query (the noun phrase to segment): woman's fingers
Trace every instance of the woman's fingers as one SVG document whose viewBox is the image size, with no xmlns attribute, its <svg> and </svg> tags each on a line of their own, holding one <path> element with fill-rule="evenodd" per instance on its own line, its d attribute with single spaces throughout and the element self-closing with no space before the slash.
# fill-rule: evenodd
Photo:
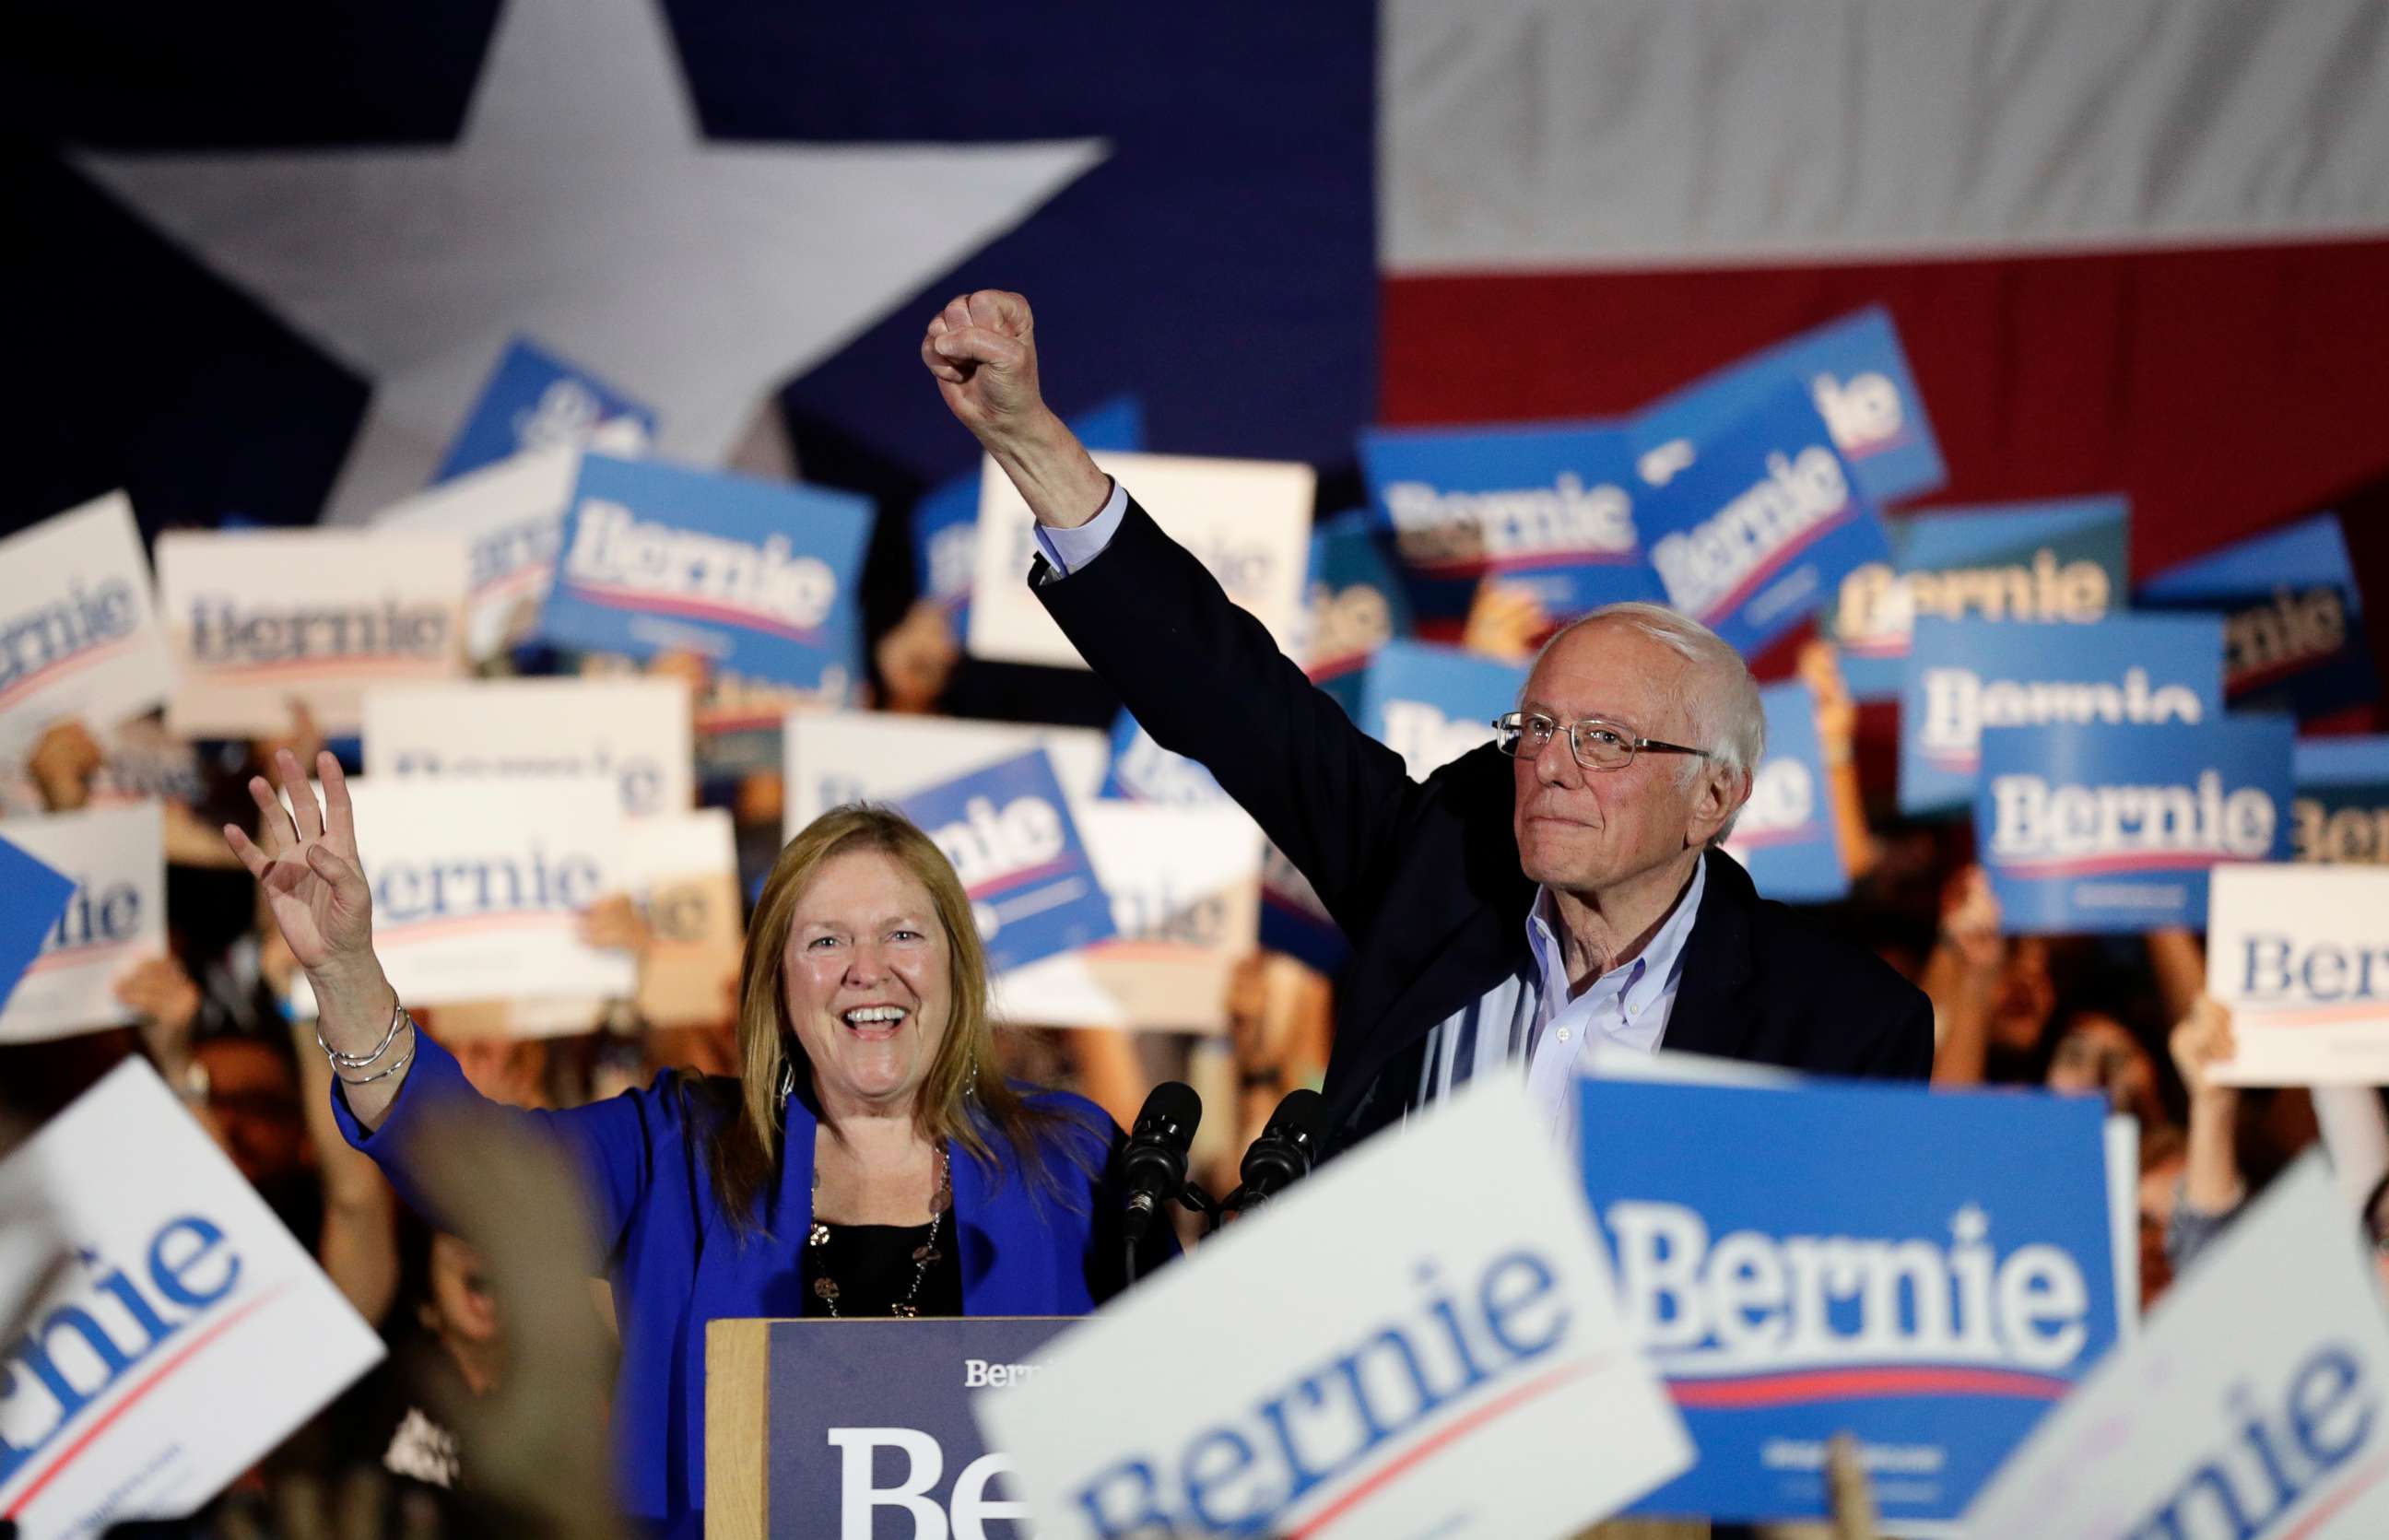
<svg viewBox="0 0 2389 1540">
<path fill-rule="evenodd" d="M 226 844 L 253 878 L 262 880 L 270 864 L 270 858 L 235 824 L 224 824 L 223 832 Z"/>
<path fill-rule="evenodd" d="M 357 851 L 353 823 L 353 807 L 343 771 L 336 756 L 326 749 L 317 756 L 317 771 L 323 786 L 327 821 L 326 835 L 341 855 L 352 860 Z"/>
<path fill-rule="evenodd" d="M 285 748 L 276 751 L 275 761 L 278 779 L 288 798 L 294 822 L 302 842 L 320 839 L 324 833 L 323 819 L 314 790 L 294 753 Z"/>
<path fill-rule="evenodd" d="M 289 814 L 277 798 L 271 784 L 262 776 L 252 776 L 247 784 L 250 796 L 260 810 L 259 837 L 263 849 L 269 858 L 276 857 L 284 850 L 296 845 L 298 837 Z"/>
</svg>

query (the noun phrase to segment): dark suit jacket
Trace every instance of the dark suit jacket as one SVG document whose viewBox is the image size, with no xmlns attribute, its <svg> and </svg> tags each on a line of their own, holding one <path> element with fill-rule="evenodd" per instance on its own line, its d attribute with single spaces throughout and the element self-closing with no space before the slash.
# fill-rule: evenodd
<svg viewBox="0 0 2389 1540">
<path fill-rule="evenodd" d="M 1080 653 L 1160 745 L 1203 762 L 1309 881 L 1351 943 L 1325 1088 L 1344 1144 L 1397 1119 L 1417 1080 L 1425 1035 L 1437 1024 L 1531 961 L 1524 925 L 1536 888 L 1522 873 L 1512 828 L 1511 763 L 1488 744 L 1415 783 L 1396 752 L 1367 736 L 1277 648 L 1263 627 L 1228 599 L 1204 567 L 1133 503 L 1102 557 L 1078 575 L 1057 576 L 1041 558 L 1030 575 L 1039 596 Z M 1873 955 L 1809 928 L 1782 905 L 1760 899 L 1738 862 L 1711 850 L 1702 905 L 1685 946 L 1680 986 L 1662 1039 L 1668 1049 L 1846 1075 L 1924 1078 L 1935 1044 L 1928 999 Z"/>
</svg>

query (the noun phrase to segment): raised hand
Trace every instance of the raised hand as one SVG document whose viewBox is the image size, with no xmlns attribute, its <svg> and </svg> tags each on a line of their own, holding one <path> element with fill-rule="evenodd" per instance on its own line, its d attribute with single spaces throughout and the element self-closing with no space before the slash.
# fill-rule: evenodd
<svg viewBox="0 0 2389 1540">
<path fill-rule="evenodd" d="M 2214 1067 L 2230 1062 L 2236 1051 L 2229 1010 L 2212 997 L 2203 994 L 2194 1000 L 2188 1015 L 2173 1028 L 2168 1046 L 2185 1088 L 2194 1102 L 2211 1096 L 2236 1096 L 2236 1087 L 2218 1085 L 2211 1077 Z"/>
<path fill-rule="evenodd" d="M 929 324 L 922 346 L 922 359 L 937 381 L 941 397 L 959 420 L 981 439 L 1021 433 L 1038 425 L 1044 413 L 1030 308 L 1020 295 L 996 290 L 982 290 L 955 298 Z"/>
<path fill-rule="evenodd" d="M 272 765 L 290 805 L 287 811 L 263 776 L 251 777 L 248 788 L 260 811 L 260 840 L 253 841 L 235 825 L 224 825 L 225 841 L 265 892 L 271 915 L 297 961 L 316 984 L 339 974 L 373 973 L 370 891 L 358 859 L 351 802 L 337 758 L 327 751 L 317 753 L 315 763 L 325 789 L 321 806 L 295 755 L 286 748 L 275 752 Z"/>
</svg>

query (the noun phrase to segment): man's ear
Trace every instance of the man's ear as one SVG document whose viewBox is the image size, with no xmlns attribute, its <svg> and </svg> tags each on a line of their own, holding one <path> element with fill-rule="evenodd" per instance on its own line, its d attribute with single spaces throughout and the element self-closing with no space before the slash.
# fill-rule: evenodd
<svg viewBox="0 0 2389 1540">
<path fill-rule="evenodd" d="M 1751 789 L 1751 777 L 1724 765 L 1710 764 L 1704 769 L 1696 787 L 1687 832 L 1687 848 L 1703 848 L 1713 840 L 1717 833 L 1746 802 Z"/>
</svg>

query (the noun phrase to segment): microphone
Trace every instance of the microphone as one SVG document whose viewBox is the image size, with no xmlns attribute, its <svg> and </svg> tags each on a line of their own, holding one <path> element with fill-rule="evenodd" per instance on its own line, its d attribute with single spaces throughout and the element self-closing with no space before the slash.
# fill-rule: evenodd
<svg viewBox="0 0 2389 1540">
<path fill-rule="evenodd" d="M 1310 1172 L 1328 1129 L 1329 1109 L 1322 1094 L 1308 1088 L 1296 1088 L 1283 1099 L 1261 1132 L 1247 1150 L 1240 1168 L 1242 1207 L 1247 1210 Z"/>
<path fill-rule="evenodd" d="M 1171 1081 L 1156 1086 L 1144 1101 L 1118 1159 L 1118 1169 L 1130 1193 L 1125 1211 L 1125 1233 L 1131 1246 L 1143 1236 L 1160 1208 L 1182 1194 L 1186 1186 L 1189 1148 L 1202 1115 L 1199 1096 L 1185 1083 Z"/>
</svg>

